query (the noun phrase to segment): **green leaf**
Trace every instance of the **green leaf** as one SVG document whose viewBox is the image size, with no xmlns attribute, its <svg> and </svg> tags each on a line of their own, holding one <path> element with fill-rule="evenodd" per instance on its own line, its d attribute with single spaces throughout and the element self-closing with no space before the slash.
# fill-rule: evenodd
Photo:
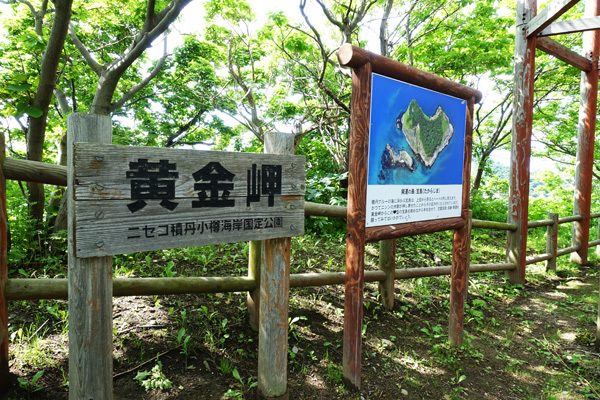
<svg viewBox="0 0 600 400">
<path fill-rule="evenodd" d="M 25 113 L 29 115 L 30 117 L 37 118 L 41 117 L 43 115 L 43 111 L 35 107 L 28 107 L 25 109 Z"/>
<path fill-rule="evenodd" d="M 149 374 L 150 376 L 150 372 L 146 371 L 138 371 L 137 375 L 134 378 L 134 380 L 142 381 L 148 377 Z"/>
<path fill-rule="evenodd" d="M 233 377 L 237 379 L 237 380 L 241 380 L 240 374 L 239 373 L 237 369 L 234 369 L 232 373 Z"/>
<path fill-rule="evenodd" d="M 32 379 L 32 384 L 35 385 L 38 380 L 43 376 L 44 372 L 44 370 L 41 370 L 35 374 Z"/>
<path fill-rule="evenodd" d="M 25 83 L 20 84 L 16 84 L 12 83 L 14 84 L 9 84 L 7 85 L 7 89 L 12 91 L 21 92 L 29 90 L 31 88 L 31 84 Z"/>
</svg>

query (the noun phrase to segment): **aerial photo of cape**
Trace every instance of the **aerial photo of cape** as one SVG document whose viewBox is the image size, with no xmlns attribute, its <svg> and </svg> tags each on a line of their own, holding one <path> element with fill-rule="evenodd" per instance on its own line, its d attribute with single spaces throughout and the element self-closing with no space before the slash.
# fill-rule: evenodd
<svg viewBox="0 0 600 400">
<path fill-rule="evenodd" d="M 373 73 L 372 84 L 368 185 L 423 185 L 462 184 L 464 148 L 464 139 L 466 120 L 466 101 Z"/>
</svg>

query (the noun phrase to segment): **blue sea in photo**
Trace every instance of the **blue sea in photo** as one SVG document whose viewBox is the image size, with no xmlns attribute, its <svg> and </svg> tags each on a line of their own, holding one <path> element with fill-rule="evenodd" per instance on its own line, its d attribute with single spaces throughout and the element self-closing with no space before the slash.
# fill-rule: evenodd
<svg viewBox="0 0 600 400">
<path fill-rule="evenodd" d="M 464 138 L 466 122 L 466 101 L 376 74 L 372 74 L 371 118 L 369 144 L 368 185 L 423 185 L 462 184 L 464 151 Z M 412 151 L 403 133 L 396 128 L 396 119 L 405 112 L 412 99 L 416 99 L 423 112 L 430 117 L 434 115 L 440 105 L 454 127 L 454 133 L 449 143 L 440 154 L 431 168 L 427 168 L 419 162 L 416 156 Z M 406 168 L 395 168 L 384 171 L 382 180 L 381 167 L 381 158 L 388 142 L 396 151 L 405 150 L 413 158 L 416 169 L 412 172 Z"/>
</svg>

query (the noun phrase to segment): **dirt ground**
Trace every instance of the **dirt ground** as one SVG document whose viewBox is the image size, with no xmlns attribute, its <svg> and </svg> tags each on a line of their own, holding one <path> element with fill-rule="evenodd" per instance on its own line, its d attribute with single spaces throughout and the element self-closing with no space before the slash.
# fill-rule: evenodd
<svg viewBox="0 0 600 400">
<path fill-rule="evenodd" d="M 364 326 L 362 357 L 362 385 L 358 391 L 346 387 L 342 380 L 343 287 L 337 286 L 291 290 L 288 384 L 289 399 L 576 399 L 599 398 L 600 358 L 593 345 L 598 287 L 597 266 L 582 267 L 577 276 L 552 275 L 518 289 L 508 285 L 502 273 L 471 280 L 463 347 L 456 349 L 447 343 L 448 305 L 448 278 L 430 278 L 396 283 L 395 303 L 392 310 L 385 310 L 377 301 L 377 286 L 370 284 L 365 287 Z M 199 399 L 256 398 L 258 339 L 247 322 L 244 293 L 217 295 L 157 296 L 114 298 L 114 399 Z M 68 345 L 65 333 L 52 329 L 34 344 L 46 364 L 15 358 L 16 345 L 11 344 L 11 388 L 1 399 L 68 399 Z M 144 388 L 136 377 L 141 370 L 149 372 L 158 365 L 171 388 Z M 25 386 L 41 368 L 45 372 L 33 385 Z M 14 307 L 11 311 L 13 318 L 23 310 Z M 23 321 L 33 316 L 22 315 Z"/>
</svg>

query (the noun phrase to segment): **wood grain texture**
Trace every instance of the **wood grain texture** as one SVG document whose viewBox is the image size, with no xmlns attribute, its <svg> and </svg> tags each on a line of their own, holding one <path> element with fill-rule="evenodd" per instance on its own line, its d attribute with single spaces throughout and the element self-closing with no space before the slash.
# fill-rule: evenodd
<svg viewBox="0 0 600 400">
<path fill-rule="evenodd" d="M 222 152 L 109 145 L 101 145 L 89 143 L 75 143 L 76 184 L 75 195 L 76 200 L 108 200 L 131 199 L 131 179 L 127 175 L 127 171 L 132 171 L 129 164 L 143 158 L 151 162 L 168 161 L 175 168 L 169 171 L 179 174 L 174 180 L 174 201 L 188 199 L 198 200 L 198 189 L 193 188 L 197 182 L 193 175 L 211 162 L 217 162 L 233 175 L 229 197 L 243 199 L 242 205 L 246 205 L 248 171 L 252 170 L 252 164 L 257 164 L 257 169 L 262 165 L 281 165 L 281 196 L 305 195 L 304 156 L 268 154 L 258 153 Z M 250 208 L 256 203 L 252 202 Z M 261 203 L 267 200 L 261 199 Z"/>
<path fill-rule="evenodd" d="M 517 5 L 517 25 L 515 41 L 514 91 L 511 154 L 511 171 L 509 193 L 508 223 L 517 225 L 517 229 L 508 234 L 507 247 L 507 262 L 516 264 L 517 269 L 507 273 L 512 284 L 525 284 L 525 278 L 528 210 L 529 194 L 531 143 L 531 137 L 533 114 L 533 90 L 534 84 L 536 36 L 527 38 L 526 25 L 536 14 L 537 5 L 535 0 L 518 0 Z"/>
<path fill-rule="evenodd" d="M 470 179 L 472 148 L 472 137 L 473 121 L 474 99 L 468 99 L 465 135 L 465 146 L 463 162 L 463 172 L 462 217 L 467 223 L 460 228 L 455 230 L 454 235 L 452 258 L 452 264 L 450 298 L 449 337 L 450 343 L 461 347 L 464 329 L 464 307 L 468 292 L 471 236 L 471 228 L 472 214 L 469 209 L 470 191 Z"/>
<path fill-rule="evenodd" d="M 381 297 L 381 301 L 384 307 L 389 310 L 393 309 L 394 301 L 395 264 L 396 252 L 396 239 L 390 239 L 386 240 L 380 241 L 379 254 L 379 269 L 386 273 L 386 280 L 380 281 L 378 286 Z"/>
<path fill-rule="evenodd" d="M 482 94 L 477 90 L 469 87 L 407 65 L 368 51 L 356 46 L 346 43 L 340 47 L 337 54 L 340 65 L 351 67 L 355 69 L 360 68 L 368 63 L 371 67 L 373 73 L 377 73 L 385 76 L 429 89 L 467 100 L 474 98 L 477 103 L 482 99 Z"/>
<path fill-rule="evenodd" d="M 396 225 L 372 227 L 366 228 L 365 237 L 365 242 L 373 242 L 381 240 L 403 237 L 412 235 L 430 233 L 458 229 L 465 225 L 466 221 L 461 217 L 457 217 L 438 220 L 422 221 Z"/>
<path fill-rule="evenodd" d="M 6 182 L 1 170 L 5 160 L 5 149 L 4 134 L 0 132 L 0 394 L 6 392 L 9 387 L 9 358 L 8 335 L 8 310 L 5 289 L 7 281 L 8 262 L 7 255 L 8 229 L 7 219 L 6 198 Z"/>
<path fill-rule="evenodd" d="M 361 378 L 362 321 L 363 317 L 363 293 L 366 201 L 369 125 L 370 115 L 371 77 L 371 63 L 367 63 L 353 70 L 352 77 L 351 119 L 350 123 L 348 201 L 347 214 L 346 267 L 345 301 L 344 306 L 343 373 L 343 378 L 351 387 L 360 388 Z"/>
<path fill-rule="evenodd" d="M 258 328 L 259 332 L 258 365 L 258 395 L 262 398 L 288 399 L 287 383 L 288 329 L 290 273 L 291 237 L 262 240 L 259 287 L 259 319 Z M 272 132 L 265 135 L 265 152 L 273 154 L 293 154 L 294 148 L 294 134 L 279 132 Z"/>
<path fill-rule="evenodd" d="M 529 20 L 526 27 L 527 37 L 535 36 L 561 16 L 581 0 L 553 0 L 537 15 Z M 517 10 L 517 16 L 518 14 L 519 10 Z"/>
<path fill-rule="evenodd" d="M 66 186 L 67 176 L 67 168 L 63 166 L 28 160 L 23 160 L 6 157 L 2 167 L 6 179 L 57 185 L 60 186 Z"/>
<path fill-rule="evenodd" d="M 276 397 L 284 395 L 287 391 L 287 366 L 289 285 L 290 261 L 290 252 L 291 238 L 282 238 L 280 239 L 270 239 L 263 241 L 261 269 L 261 277 L 259 329 L 258 370 L 258 392 L 265 397 Z"/>
<path fill-rule="evenodd" d="M 76 233 L 76 251 L 78 256 L 112 255 L 133 252 L 302 235 L 304 231 L 304 201 L 305 181 L 303 156 L 268 154 L 213 152 L 75 143 L 75 198 L 77 210 Z M 269 181 L 273 186 L 265 187 L 265 173 L 275 169 L 280 180 Z M 155 179 L 154 188 L 148 179 L 149 172 L 163 175 Z M 136 190 L 134 184 L 145 185 Z"/>
<path fill-rule="evenodd" d="M 561 60 L 566 63 L 583 71 L 590 71 L 592 66 L 590 60 L 580 55 L 574 51 L 559 43 L 551 39 L 543 37 L 538 37 L 536 40 L 536 48 Z"/>
<path fill-rule="evenodd" d="M 555 22 L 540 32 L 538 36 L 547 36 L 580 32 L 598 29 L 600 29 L 600 17 L 589 17 L 581 19 L 565 21 Z"/>
<path fill-rule="evenodd" d="M 589 238 L 592 186 L 594 163 L 594 153 L 596 129 L 598 86 L 599 75 L 598 70 L 598 61 L 600 41 L 600 30 L 583 32 L 583 50 L 592 63 L 591 71 L 581 73 L 579 118 L 577 144 L 573 215 L 580 215 L 582 219 L 573 223 L 572 228 L 572 246 L 580 246 L 578 251 L 570 256 L 570 260 L 584 266 L 588 263 Z M 586 0 L 585 16 L 589 17 L 597 16 L 600 11 L 598 1 L 594 0 Z"/>
<path fill-rule="evenodd" d="M 474 104 L 475 100 L 472 98 L 467 101 L 465 132 L 464 154 L 463 161 L 462 194 L 462 205 L 461 216 L 464 218 L 470 207 L 470 190 L 471 168 L 472 157 L 473 129 Z"/>
<path fill-rule="evenodd" d="M 449 330 L 448 334 L 450 342 L 454 345 L 460 347 L 462 343 L 464 328 L 464 307 L 467 297 L 469 281 L 470 248 L 471 240 L 471 211 L 466 211 L 465 216 L 468 222 L 465 226 L 459 229 L 454 231 L 454 237 L 452 257 L 452 267 L 450 285 L 450 299 Z"/>
<path fill-rule="evenodd" d="M 75 256 L 75 245 L 74 241 L 76 218 L 74 194 L 73 190 L 75 177 L 74 173 L 73 146 L 74 141 L 95 141 L 109 144 L 112 136 L 111 119 L 107 116 L 72 114 L 68 116 L 68 134 L 69 142 L 68 163 L 69 167 L 68 176 L 69 187 L 67 192 L 69 209 L 68 228 L 69 266 L 68 270 L 69 290 L 69 400 L 94 399 L 113 399 L 112 360 L 112 257 L 79 258 Z"/>
<path fill-rule="evenodd" d="M 546 261 L 545 265 L 546 271 L 551 270 L 556 270 L 557 252 L 558 233 L 559 229 L 558 218 L 558 213 L 548 213 L 548 218 L 554 222 L 547 227 L 546 253 L 552 254 L 552 258 Z"/>
<path fill-rule="evenodd" d="M 255 283 L 255 288 L 247 293 L 247 304 L 250 327 L 255 331 L 258 331 L 259 323 L 259 312 L 260 290 L 260 273 L 261 261 L 262 241 L 258 240 L 249 241 L 248 270 L 248 278 L 252 279 Z"/>
<path fill-rule="evenodd" d="M 230 210 L 225 215 L 223 209 L 208 209 L 201 212 L 182 209 L 179 213 L 155 212 L 150 208 L 142 210 L 132 217 L 127 208 L 128 201 L 85 201 L 83 205 L 77 202 L 76 251 L 77 256 L 88 256 L 110 255 L 141 251 L 188 247 L 193 246 L 302 235 L 304 231 L 303 197 L 296 196 L 287 198 L 281 198 L 276 207 L 271 208 L 254 206 L 254 211 L 250 213 L 244 209 Z"/>
</svg>

